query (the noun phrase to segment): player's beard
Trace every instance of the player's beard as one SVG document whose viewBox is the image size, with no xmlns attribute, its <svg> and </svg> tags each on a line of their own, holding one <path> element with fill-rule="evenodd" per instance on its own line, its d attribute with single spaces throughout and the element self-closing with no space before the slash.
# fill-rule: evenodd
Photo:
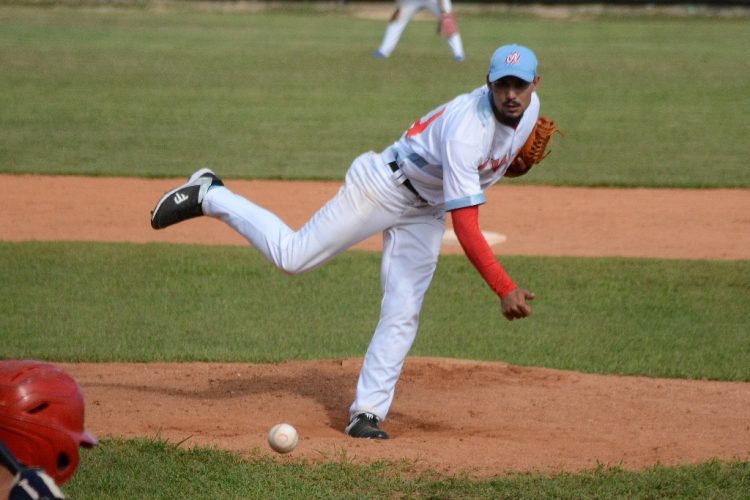
<svg viewBox="0 0 750 500">
<path fill-rule="evenodd" d="M 493 113 L 498 121 L 504 125 L 515 128 L 522 118 L 524 111 L 521 103 L 517 100 L 508 100 L 503 103 L 503 106 L 496 106 L 494 100 L 493 96 L 490 92 L 490 101 L 493 109 Z M 521 107 L 522 111 L 516 116 L 510 115 L 505 111 L 505 107 L 509 104 L 513 104 L 516 106 Z"/>
<path fill-rule="evenodd" d="M 513 127 L 517 126 L 521 119 L 524 113 L 522 105 L 519 101 L 515 100 L 508 100 L 499 108 L 498 115 L 499 121 L 503 124 L 507 126 Z M 512 105 L 517 108 L 521 110 L 518 115 L 514 115 L 508 114 L 505 110 L 508 105 Z"/>
</svg>

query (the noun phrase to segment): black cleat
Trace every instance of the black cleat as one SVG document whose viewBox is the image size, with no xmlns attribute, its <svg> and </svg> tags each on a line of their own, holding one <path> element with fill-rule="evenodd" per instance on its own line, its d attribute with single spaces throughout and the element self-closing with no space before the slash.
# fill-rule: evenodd
<svg viewBox="0 0 750 500">
<path fill-rule="evenodd" d="M 358 438 L 377 439 L 389 439 L 389 435 L 384 431 L 379 428 L 379 421 L 378 417 L 371 413 L 364 412 L 356 415 L 351 419 L 350 423 L 346 426 L 345 431 L 349 436 Z"/>
<path fill-rule="evenodd" d="M 223 182 L 209 168 L 203 168 L 192 174 L 186 183 L 164 194 L 159 200 L 151 213 L 151 226 L 155 229 L 161 229 L 185 220 L 203 215 L 202 202 L 210 186 L 223 186 Z"/>
</svg>

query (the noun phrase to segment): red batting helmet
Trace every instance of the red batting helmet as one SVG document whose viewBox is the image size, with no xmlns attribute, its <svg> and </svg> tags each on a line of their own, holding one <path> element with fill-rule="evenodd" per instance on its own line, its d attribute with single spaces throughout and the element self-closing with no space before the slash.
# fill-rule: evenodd
<svg viewBox="0 0 750 500">
<path fill-rule="evenodd" d="M 79 446 L 90 448 L 97 445 L 97 439 L 84 431 L 84 404 L 82 394 L 76 381 L 59 368 L 44 362 L 29 360 L 0 360 L 0 439 L 23 465 L 43 468 L 59 485 L 69 479 L 77 468 Z"/>
</svg>

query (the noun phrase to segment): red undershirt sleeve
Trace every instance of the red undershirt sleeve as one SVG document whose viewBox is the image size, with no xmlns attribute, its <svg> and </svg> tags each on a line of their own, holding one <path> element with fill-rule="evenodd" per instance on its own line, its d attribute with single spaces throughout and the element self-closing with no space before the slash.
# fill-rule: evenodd
<svg viewBox="0 0 750 500">
<path fill-rule="evenodd" d="M 478 216 L 479 210 L 477 205 L 453 210 L 451 214 L 454 231 L 467 257 L 494 292 L 495 291 L 501 299 L 517 287 L 497 260 L 489 245 L 479 229 Z"/>
</svg>

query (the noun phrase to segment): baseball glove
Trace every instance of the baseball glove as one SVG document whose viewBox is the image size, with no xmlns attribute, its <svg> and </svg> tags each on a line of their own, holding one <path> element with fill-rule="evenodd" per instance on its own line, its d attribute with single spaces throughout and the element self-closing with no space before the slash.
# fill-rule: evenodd
<svg viewBox="0 0 750 500">
<path fill-rule="evenodd" d="M 514 160 L 508 168 L 505 174 L 506 177 L 515 177 L 523 175 L 529 171 L 533 165 L 539 163 L 551 152 L 546 150 L 552 136 L 556 132 L 562 134 L 553 121 L 547 117 L 541 116 L 537 121 L 531 133 Z"/>
<path fill-rule="evenodd" d="M 447 38 L 458 32 L 457 24 L 453 13 L 443 13 L 439 15 L 438 28 L 438 33 Z"/>
</svg>

